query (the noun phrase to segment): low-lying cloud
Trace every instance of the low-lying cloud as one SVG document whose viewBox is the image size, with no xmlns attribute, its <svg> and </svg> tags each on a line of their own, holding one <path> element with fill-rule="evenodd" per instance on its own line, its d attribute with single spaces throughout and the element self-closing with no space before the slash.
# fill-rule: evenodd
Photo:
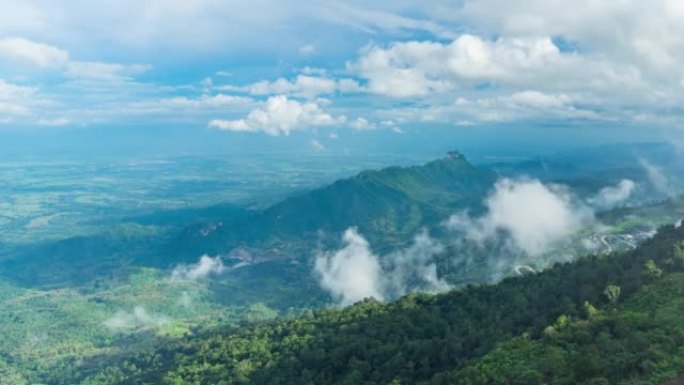
<svg viewBox="0 0 684 385">
<path fill-rule="evenodd" d="M 423 231 L 415 237 L 412 245 L 405 249 L 392 253 L 386 258 L 388 266 L 384 277 L 385 289 L 392 297 L 398 297 L 407 294 L 412 291 L 441 292 L 449 290 L 450 286 L 447 282 L 438 276 L 437 266 L 435 262 L 435 257 L 443 252 L 445 248 L 440 242 L 430 237 L 427 231 Z"/>
<path fill-rule="evenodd" d="M 438 276 L 437 267 L 433 260 L 444 248 L 439 242 L 431 238 L 426 231 L 416 236 L 412 245 L 405 249 L 380 257 L 374 254 L 368 241 L 354 228 L 349 228 L 343 235 L 344 246 L 336 251 L 319 253 L 315 262 L 314 271 L 322 288 L 330 293 L 340 306 L 348 306 L 366 298 L 374 298 L 378 300 L 393 299 L 413 291 L 440 292 L 448 290 L 451 286 Z"/>
<path fill-rule="evenodd" d="M 115 315 L 104 322 L 105 326 L 113 330 L 140 329 L 160 328 L 168 325 L 170 321 L 167 317 L 148 312 L 144 306 L 136 306 L 131 312 L 121 311 L 117 312 Z"/>
<path fill-rule="evenodd" d="M 224 273 L 227 269 L 222 260 L 221 257 L 211 257 L 207 255 L 203 255 L 197 263 L 193 264 L 185 264 L 179 265 L 171 272 L 171 281 L 195 281 L 203 279 L 213 275 L 218 275 Z"/>
<path fill-rule="evenodd" d="M 623 204 L 629 199 L 636 188 L 637 184 L 631 180 L 624 179 L 615 186 L 609 186 L 601 189 L 595 197 L 589 200 L 590 204 L 599 209 L 609 209 L 617 207 Z"/>
<path fill-rule="evenodd" d="M 509 179 L 502 179 L 496 183 L 493 193 L 485 201 L 486 213 L 478 218 L 473 218 L 466 212 L 454 215 L 447 221 L 447 227 L 455 231 L 469 241 L 482 246 L 490 241 L 504 239 L 506 243 L 521 250 L 530 256 L 538 256 L 548 251 L 552 245 L 564 239 L 593 219 L 593 211 L 581 203 L 574 203 L 569 192 L 560 186 L 546 186 L 538 180 L 527 180 L 517 181 Z"/>
<path fill-rule="evenodd" d="M 595 210 L 616 208 L 628 202 L 639 185 L 626 178 L 615 185 L 603 187 L 593 198 L 581 199 L 571 193 L 568 187 L 554 184 L 545 184 L 536 179 L 504 179 L 498 181 L 483 202 L 482 211 L 475 214 L 465 211 L 452 215 L 444 224 L 450 238 L 439 241 L 433 238 L 425 231 L 418 234 L 409 247 L 382 256 L 374 253 L 368 241 L 353 227 L 344 233 L 342 247 L 337 250 L 319 253 L 315 261 L 314 272 L 322 288 L 331 294 L 340 306 L 347 306 L 370 297 L 380 300 L 391 300 L 416 291 L 437 293 L 449 290 L 451 286 L 436 263 L 441 257 L 439 266 L 457 274 L 470 269 L 484 275 L 478 278 L 494 282 L 514 272 L 534 271 L 550 262 L 572 259 L 582 247 L 595 251 L 605 246 L 609 252 L 614 247 L 608 244 L 605 237 L 587 238 L 584 230 L 591 229 L 591 235 L 604 228 L 595 218 Z M 546 257 L 551 251 L 555 255 L 550 259 Z M 456 258 L 452 260 L 446 260 L 447 255 Z M 581 242 L 580 246 L 573 242 Z"/>
<path fill-rule="evenodd" d="M 381 300 L 385 299 L 381 285 L 382 271 L 377 257 L 372 253 L 369 243 L 359 234 L 354 227 L 346 230 L 343 236 L 344 247 L 339 250 L 318 255 L 315 262 L 314 270 L 318 277 L 321 287 L 331 293 L 341 306 L 347 306 L 366 298 L 372 297 Z"/>
<path fill-rule="evenodd" d="M 647 160 L 643 158 L 639 160 L 643 169 L 645 170 L 650 183 L 658 192 L 668 195 L 672 195 L 673 193 L 669 179 L 661 168 L 653 164 Z"/>
</svg>

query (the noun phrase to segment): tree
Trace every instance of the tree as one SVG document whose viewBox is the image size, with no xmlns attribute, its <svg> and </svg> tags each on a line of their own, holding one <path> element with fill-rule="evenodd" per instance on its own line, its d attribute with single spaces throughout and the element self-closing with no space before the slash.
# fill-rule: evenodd
<svg viewBox="0 0 684 385">
<path fill-rule="evenodd" d="M 554 329 L 559 330 L 564 328 L 569 324 L 570 320 L 568 316 L 563 314 L 559 316 L 553 325 Z"/>
<path fill-rule="evenodd" d="M 598 310 L 588 301 L 583 302 L 583 309 L 585 314 L 588 319 L 592 318 L 598 314 Z"/>
<path fill-rule="evenodd" d="M 616 304 L 619 298 L 621 291 L 621 290 L 620 286 L 614 285 L 608 285 L 604 291 L 603 294 L 607 297 L 611 304 Z"/>
<path fill-rule="evenodd" d="M 677 260 L 680 264 L 684 264 L 684 242 L 676 242 L 674 246 L 674 254 L 675 260 Z"/>
<path fill-rule="evenodd" d="M 663 273 L 662 269 L 659 268 L 653 260 L 648 260 L 644 265 L 646 269 L 646 273 L 650 278 L 655 279 L 659 278 L 661 277 Z"/>
</svg>

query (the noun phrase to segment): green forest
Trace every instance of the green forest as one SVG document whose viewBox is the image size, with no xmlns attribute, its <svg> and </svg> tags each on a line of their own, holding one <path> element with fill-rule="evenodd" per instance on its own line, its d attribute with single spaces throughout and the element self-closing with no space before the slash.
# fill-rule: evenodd
<svg viewBox="0 0 684 385">
<path fill-rule="evenodd" d="M 506 279 L 495 285 L 473 285 L 441 295 L 412 294 L 387 305 L 369 299 L 345 309 L 325 309 L 295 317 L 230 326 L 176 340 L 159 341 L 154 347 L 130 356 L 110 357 L 105 361 L 79 362 L 77 366 L 53 373 L 48 383 L 97 385 L 208 384 L 317 384 L 530 384 L 670 384 L 684 371 L 684 268 L 684 227 L 665 226 L 652 238 L 633 251 L 602 256 L 587 256 L 572 263 L 558 264 L 544 272 Z"/>
</svg>

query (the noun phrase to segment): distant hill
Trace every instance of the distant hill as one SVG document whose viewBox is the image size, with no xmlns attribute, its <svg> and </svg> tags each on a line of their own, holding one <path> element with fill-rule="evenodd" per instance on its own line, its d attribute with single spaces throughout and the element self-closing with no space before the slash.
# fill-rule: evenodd
<svg viewBox="0 0 684 385">
<path fill-rule="evenodd" d="M 288 247 L 299 242 L 314 242 L 323 234 L 331 234 L 338 239 L 339 233 L 351 226 L 356 226 L 371 242 L 389 247 L 394 244 L 408 241 L 421 227 L 434 225 L 458 209 L 478 207 L 496 179 L 496 174 L 473 166 L 459 152 L 452 152 L 442 158 L 420 166 L 404 167 L 392 167 L 376 171 L 364 171 L 353 177 L 337 181 L 329 185 L 303 194 L 291 197 L 270 207 L 234 221 L 213 222 L 189 228 L 173 247 L 174 250 L 186 250 L 194 256 L 204 253 L 215 254 L 225 253 L 237 246 Z"/>
</svg>

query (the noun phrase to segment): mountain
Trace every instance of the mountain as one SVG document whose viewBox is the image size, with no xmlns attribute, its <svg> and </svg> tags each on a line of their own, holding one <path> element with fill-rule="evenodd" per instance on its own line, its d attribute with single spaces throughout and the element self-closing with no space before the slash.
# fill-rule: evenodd
<svg viewBox="0 0 684 385">
<path fill-rule="evenodd" d="M 191 384 L 466 384 L 541 384 L 663 384 L 684 372 L 684 259 L 684 227 L 665 226 L 653 237 L 631 252 L 583 258 L 568 264 L 559 264 L 544 272 L 507 279 L 496 285 L 472 286 L 440 295 L 409 295 L 394 303 L 383 304 L 371 299 L 342 310 L 323 310 L 298 318 L 226 328 L 178 341 L 160 342 L 157 348 L 99 370 L 82 384 L 94 385 Z"/>
<path fill-rule="evenodd" d="M 185 250 L 195 258 L 198 253 L 223 254 L 238 246 L 254 246 L 264 248 L 286 248 L 303 241 L 308 247 L 323 235 L 330 234 L 336 239 L 342 231 L 355 225 L 371 242 L 388 247 L 406 242 L 422 227 L 435 225 L 459 209 L 478 207 L 486 193 L 497 178 L 493 173 L 470 164 L 462 154 L 454 151 L 442 158 L 420 166 L 406 167 L 392 167 L 376 171 L 364 171 L 354 177 L 337 181 L 327 186 L 289 198 L 263 210 L 257 211 L 235 221 L 218 221 L 190 228 L 172 247 L 173 251 Z"/>
</svg>

